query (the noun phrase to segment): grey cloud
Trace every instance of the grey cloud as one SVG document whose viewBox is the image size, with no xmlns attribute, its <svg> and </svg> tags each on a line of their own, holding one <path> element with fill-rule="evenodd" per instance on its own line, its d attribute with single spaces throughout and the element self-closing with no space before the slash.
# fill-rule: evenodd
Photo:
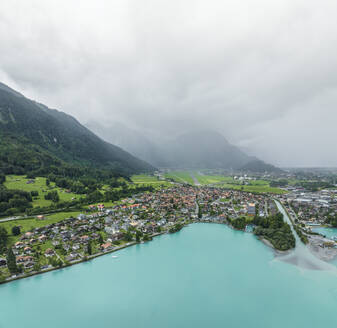
<svg viewBox="0 0 337 328">
<path fill-rule="evenodd" d="M 334 0 L 321 2 L 297 0 L 269 1 L 265 0 L 223 1 L 163 1 L 159 0 L 139 1 L 134 0 L 94 1 L 5 1 L 0 11 L 0 79 L 29 97 L 75 116 L 83 123 L 97 120 L 106 125 L 122 122 L 147 134 L 165 137 L 191 129 L 214 128 L 236 144 L 251 149 L 257 156 L 279 165 L 337 165 L 337 154 L 333 151 L 337 135 L 335 127 L 337 120 L 336 102 L 337 66 L 335 59 L 337 54 L 337 4 Z"/>
</svg>

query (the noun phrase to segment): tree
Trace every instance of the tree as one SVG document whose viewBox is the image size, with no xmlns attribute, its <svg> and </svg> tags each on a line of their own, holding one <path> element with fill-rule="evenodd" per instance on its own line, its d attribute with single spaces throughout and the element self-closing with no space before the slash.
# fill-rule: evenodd
<svg viewBox="0 0 337 328">
<path fill-rule="evenodd" d="M 49 186 L 50 184 L 50 180 L 48 179 L 46 179 L 46 186 Z"/>
<path fill-rule="evenodd" d="M 41 269 L 41 264 L 40 266 L 39 262 L 36 262 L 34 265 L 33 270 L 37 272 L 39 272 Z"/>
<path fill-rule="evenodd" d="M 0 250 L 1 252 L 5 249 L 7 244 L 8 238 L 7 230 L 3 227 L 0 227 Z"/>
<path fill-rule="evenodd" d="M 91 241 L 88 242 L 87 251 L 89 255 L 92 255 L 92 245 Z"/>
<path fill-rule="evenodd" d="M 7 254 L 7 265 L 8 269 L 12 275 L 18 272 L 19 271 L 16 262 L 16 258 L 13 252 L 11 247 L 9 247 Z"/>
<path fill-rule="evenodd" d="M 132 235 L 130 231 L 126 231 L 128 232 L 125 232 L 123 237 L 125 241 L 129 242 L 132 241 Z"/>
<path fill-rule="evenodd" d="M 143 236 L 143 240 L 146 241 L 147 241 L 151 240 L 150 236 L 148 234 L 144 234 Z"/>
<path fill-rule="evenodd" d="M 57 191 L 52 191 L 50 192 L 49 192 L 43 197 L 47 200 L 51 200 L 56 203 L 57 201 L 58 203 L 60 199 L 58 194 Z"/>
<path fill-rule="evenodd" d="M 12 233 L 15 237 L 16 236 L 20 235 L 21 231 L 19 226 L 13 226 L 12 229 Z"/>
<path fill-rule="evenodd" d="M 142 232 L 141 233 L 138 229 L 136 232 L 136 242 L 140 242 L 140 239 L 142 236 L 143 235 Z"/>
<path fill-rule="evenodd" d="M 202 209 L 200 205 L 199 204 L 198 213 L 198 217 L 199 219 L 202 218 Z"/>
<path fill-rule="evenodd" d="M 37 197 L 39 195 L 38 191 L 32 191 L 30 192 L 32 197 Z"/>
<path fill-rule="evenodd" d="M 99 244 L 103 244 L 104 242 L 102 234 L 99 234 L 99 240 L 98 238 Z"/>
</svg>

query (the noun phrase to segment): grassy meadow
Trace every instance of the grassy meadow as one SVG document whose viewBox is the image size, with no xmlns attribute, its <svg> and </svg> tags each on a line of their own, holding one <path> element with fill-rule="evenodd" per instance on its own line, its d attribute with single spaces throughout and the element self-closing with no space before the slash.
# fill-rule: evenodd
<svg viewBox="0 0 337 328">
<path fill-rule="evenodd" d="M 133 175 L 131 178 L 131 179 L 134 184 L 149 185 L 150 185 L 157 189 L 158 188 L 171 186 L 171 185 L 168 181 L 160 180 L 155 176 L 143 174 L 139 175 Z"/>
<path fill-rule="evenodd" d="M 16 175 L 6 175 L 6 181 L 4 184 L 7 189 L 16 189 L 25 191 L 27 192 L 36 191 L 40 194 L 36 197 L 33 197 L 33 203 L 32 201 L 33 207 L 41 206 L 39 207 L 49 206 L 52 204 L 52 200 L 45 200 L 44 197 L 48 192 L 53 191 L 57 191 L 61 201 L 70 201 L 74 198 L 79 200 L 80 196 L 70 192 L 70 194 L 63 189 L 55 186 L 55 182 L 50 182 L 50 186 L 46 186 L 46 178 L 42 177 L 38 177 L 34 179 L 35 183 L 26 183 L 32 179 L 27 179 L 26 176 Z"/>
<path fill-rule="evenodd" d="M 179 183 L 187 183 L 193 185 L 194 185 L 194 182 L 189 172 L 187 171 L 170 171 L 172 172 L 165 173 L 165 178 L 171 179 Z"/>
</svg>

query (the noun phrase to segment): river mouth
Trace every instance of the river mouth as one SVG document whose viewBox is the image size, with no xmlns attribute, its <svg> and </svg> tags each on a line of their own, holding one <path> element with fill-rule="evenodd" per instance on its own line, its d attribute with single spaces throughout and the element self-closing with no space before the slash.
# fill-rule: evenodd
<svg viewBox="0 0 337 328">
<path fill-rule="evenodd" d="M 337 272 L 336 268 L 332 265 L 317 258 L 318 261 L 309 259 L 308 258 L 304 258 L 301 256 L 294 253 L 289 253 L 291 254 L 281 255 L 276 255 L 276 259 L 280 261 L 294 265 L 299 267 L 303 269 L 310 270 L 332 271 L 336 271 L 337 274 Z"/>
<path fill-rule="evenodd" d="M 290 226 L 294 235 L 296 240 L 296 244 L 295 248 L 289 251 L 285 254 L 276 253 L 276 258 L 277 260 L 291 264 L 307 270 L 326 271 L 331 271 L 337 273 L 337 267 L 321 259 L 312 253 L 307 246 L 302 243 L 296 232 L 293 227 L 292 223 L 287 213 L 279 201 L 275 200 L 277 206 L 279 211 L 283 214 L 285 220 Z"/>
</svg>

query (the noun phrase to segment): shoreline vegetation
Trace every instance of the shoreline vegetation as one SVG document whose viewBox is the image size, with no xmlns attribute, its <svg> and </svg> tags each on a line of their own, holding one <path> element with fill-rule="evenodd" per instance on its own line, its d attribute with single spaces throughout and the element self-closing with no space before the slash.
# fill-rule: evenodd
<svg viewBox="0 0 337 328">
<path fill-rule="evenodd" d="M 266 217 L 260 217 L 256 216 L 251 220 L 247 221 L 247 219 L 243 217 L 238 219 L 228 219 L 231 225 L 235 228 L 239 230 L 244 230 L 249 223 L 255 226 L 253 232 L 257 236 L 263 239 L 268 241 L 273 247 L 275 249 L 279 251 L 286 251 L 294 248 L 296 244 L 294 236 L 288 223 L 285 222 L 283 218 L 283 214 L 279 212 L 273 215 Z"/>
</svg>

